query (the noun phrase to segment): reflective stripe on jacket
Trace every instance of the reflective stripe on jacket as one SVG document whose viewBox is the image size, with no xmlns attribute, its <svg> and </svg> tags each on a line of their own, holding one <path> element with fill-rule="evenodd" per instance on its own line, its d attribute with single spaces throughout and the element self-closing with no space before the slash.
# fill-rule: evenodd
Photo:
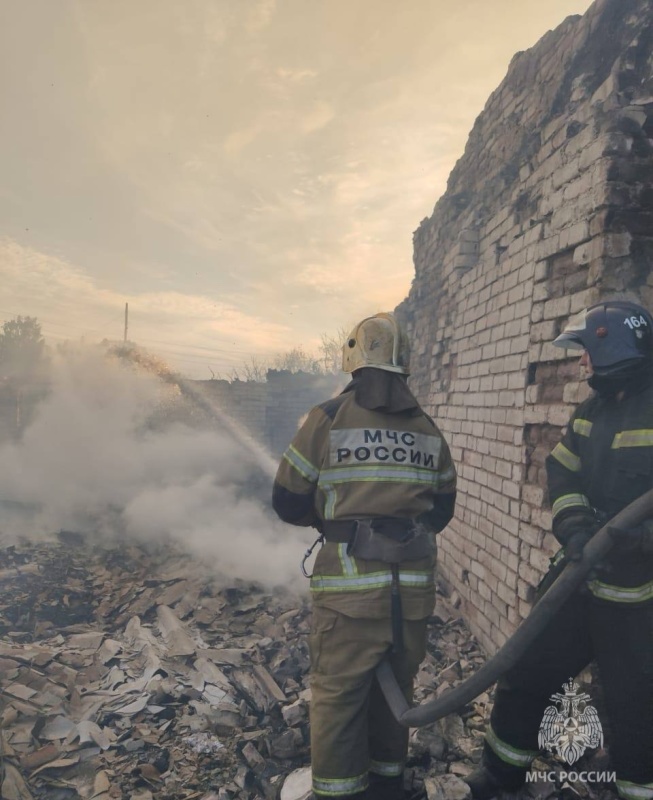
<svg viewBox="0 0 653 800">
<path fill-rule="evenodd" d="M 313 409 L 284 454 L 275 481 L 274 505 L 279 516 L 295 524 L 313 525 L 319 529 L 323 520 L 343 520 L 376 517 L 417 518 L 433 531 L 441 530 L 452 516 L 455 495 L 456 475 L 447 444 L 435 424 L 419 409 L 409 413 L 390 413 L 365 409 L 356 403 L 354 391 L 347 391 Z M 367 561 L 348 555 L 346 544 L 326 542 L 317 557 L 310 586 L 315 602 L 351 616 L 384 617 L 390 614 L 391 566 L 380 561 Z M 399 574 L 404 615 L 408 619 L 418 619 L 431 614 L 434 600 L 433 557 L 401 563 Z"/>
<path fill-rule="evenodd" d="M 653 386 L 649 385 L 620 399 L 603 397 L 596 394 L 580 405 L 573 415 L 561 441 L 552 451 L 546 462 L 549 490 L 554 522 L 572 512 L 596 509 L 608 520 L 653 486 Z M 587 585 L 595 596 L 612 602 L 637 603 L 653 599 L 653 557 L 631 552 L 620 551 L 617 542 L 606 561 L 607 570 L 602 573 L 600 581 L 592 581 Z"/>
</svg>

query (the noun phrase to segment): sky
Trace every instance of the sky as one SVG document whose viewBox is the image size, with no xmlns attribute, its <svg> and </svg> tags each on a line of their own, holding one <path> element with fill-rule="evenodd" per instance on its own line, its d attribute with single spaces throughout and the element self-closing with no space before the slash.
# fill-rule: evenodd
<svg viewBox="0 0 653 800">
<path fill-rule="evenodd" d="M 505 76 L 510 59 L 572 14 L 585 13 L 590 0 L 310 0 L 3 0 L 0 8 L 0 323 L 18 315 L 38 317 L 47 341 L 123 339 L 125 302 L 129 304 L 129 340 L 155 353 L 184 375 L 195 378 L 228 377 L 254 357 L 260 362 L 298 347 L 314 353 L 323 334 L 330 336 L 371 314 L 394 308 L 408 293 L 413 275 L 412 233 L 431 212 L 487 98 Z"/>
</svg>

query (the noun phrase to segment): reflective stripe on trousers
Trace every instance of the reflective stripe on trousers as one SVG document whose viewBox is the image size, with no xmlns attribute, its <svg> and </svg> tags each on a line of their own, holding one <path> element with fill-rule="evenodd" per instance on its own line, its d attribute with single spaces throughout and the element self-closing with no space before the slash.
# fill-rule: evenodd
<svg viewBox="0 0 653 800">
<path fill-rule="evenodd" d="M 403 774 L 404 762 L 384 762 L 373 760 L 370 761 L 369 771 L 374 773 L 377 775 L 385 777 L 396 777 Z"/>
<path fill-rule="evenodd" d="M 314 608 L 309 644 L 311 659 L 311 698 L 310 713 L 311 748 L 314 793 L 333 797 L 364 790 L 370 771 L 388 779 L 402 775 L 408 747 L 408 730 L 395 721 L 373 673 L 382 659 L 388 658 L 399 683 L 408 701 L 412 699 L 413 679 L 425 654 L 427 620 L 404 620 L 405 653 L 391 654 L 392 632 L 390 619 L 353 618 L 319 606 Z"/>
<path fill-rule="evenodd" d="M 344 795 L 355 794 L 364 791 L 368 788 L 368 773 L 366 772 L 360 775 L 348 778 L 339 778 L 335 779 L 321 778 L 315 775 L 312 778 L 313 789 L 314 793 L 330 797 L 336 797 Z"/>
<path fill-rule="evenodd" d="M 503 741 L 498 737 L 489 724 L 485 739 L 489 746 L 500 759 L 506 763 L 516 767 L 527 768 L 538 754 L 537 752 L 533 751 L 524 750 L 514 747 Z"/>
<path fill-rule="evenodd" d="M 630 782 L 617 780 L 616 784 L 618 795 L 625 800 L 653 800 L 653 783 L 645 784 L 637 784 Z"/>
</svg>

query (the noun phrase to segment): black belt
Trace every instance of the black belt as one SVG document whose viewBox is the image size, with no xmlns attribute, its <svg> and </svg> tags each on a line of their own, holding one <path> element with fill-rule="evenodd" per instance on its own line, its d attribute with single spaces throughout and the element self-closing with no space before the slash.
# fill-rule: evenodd
<svg viewBox="0 0 653 800">
<path fill-rule="evenodd" d="M 412 519 L 387 517 L 376 517 L 357 520 L 324 520 L 322 524 L 322 532 L 327 542 L 349 543 L 358 526 L 360 521 L 369 524 L 373 531 L 399 540 L 408 537 L 415 532 L 415 523 Z"/>
</svg>

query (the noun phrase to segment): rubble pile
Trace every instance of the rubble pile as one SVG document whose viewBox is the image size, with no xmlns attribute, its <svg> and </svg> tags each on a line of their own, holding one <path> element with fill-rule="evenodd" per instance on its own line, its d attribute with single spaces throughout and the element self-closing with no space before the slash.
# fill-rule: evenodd
<svg viewBox="0 0 653 800">
<path fill-rule="evenodd" d="M 170 546 L 155 549 L 123 544 L 98 546 L 75 534 L 61 533 L 56 543 L 23 543 L 0 550 L 0 796 L 5 800 L 195 800 L 301 800 L 292 785 L 305 785 L 306 767 L 310 762 L 308 720 L 308 636 L 310 620 L 307 599 L 291 595 L 281 587 L 270 593 L 234 578 L 227 580 Z M 485 693 L 462 713 L 411 733 L 411 748 L 405 783 L 411 797 L 466 798 L 467 786 L 460 780 L 479 758 L 491 697 Z M 481 665 L 484 657 L 454 608 L 442 595 L 430 629 L 429 651 L 416 680 L 416 701 L 428 700 L 454 686 Z M 583 786 L 564 797 L 600 797 Z"/>
<path fill-rule="evenodd" d="M 220 798 L 276 797 L 284 776 L 308 760 L 307 682 L 308 658 L 308 609 L 305 602 L 280 591 L 267 595 L 257 586 L 219 581 L 194 560 L 169 550 L 153 552 L 139 547 L 88 550 L 81 540 L 56 544 L 26 545 L 4 549 L 0 572 L 0 749 L 5 767 L 0 794 L 7 800 L 90 798 L 105 800 L 112 798 L 200 798 L 212 791 Z"/>
</svg>

